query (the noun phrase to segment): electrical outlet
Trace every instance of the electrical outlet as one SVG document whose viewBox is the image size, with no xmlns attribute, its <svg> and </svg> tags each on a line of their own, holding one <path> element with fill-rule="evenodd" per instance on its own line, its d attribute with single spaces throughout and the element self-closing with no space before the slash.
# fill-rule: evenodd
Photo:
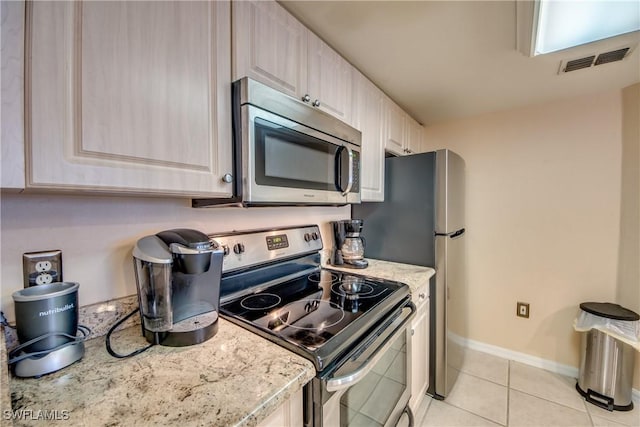
<svg viewBox="0 0 640 427">
<path fill-rule="evenodd" d="M 530 307 L 529 303 L 517 302 L 517 313 L 516 313 L 518 317 L 529 318 L 529 313 Z"/>
<path fill-rule="evenodd" d="M 51 251 L 32 252 L 23 254 L 23 272 L 24 288 L 62 281 L 62 262 L 60 250 L 49 250 Z"/>
</svg>

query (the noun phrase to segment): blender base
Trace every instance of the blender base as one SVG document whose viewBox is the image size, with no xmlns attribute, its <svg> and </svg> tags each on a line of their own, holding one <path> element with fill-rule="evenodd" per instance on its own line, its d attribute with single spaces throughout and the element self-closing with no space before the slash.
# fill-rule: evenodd
<svg viewBox="0 0 640 427">
<path fill-rule="evenodd" d="M 15 363 L 14 368 L 14 374 L 18 377 L 37 377 L 57 371 L 78 361 L 83 357 L 85 349 L 83 342 L 78 342 L 52 351 L 45 355 L 29 357 Z"/>
</svg>

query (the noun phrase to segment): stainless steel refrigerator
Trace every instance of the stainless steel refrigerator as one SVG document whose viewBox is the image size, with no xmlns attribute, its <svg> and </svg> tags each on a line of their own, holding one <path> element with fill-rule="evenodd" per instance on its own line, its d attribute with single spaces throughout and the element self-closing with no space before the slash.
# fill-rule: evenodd
<svg viewBox="0 0 640 427">
<path fill-rule="evenodd" d="M 465 162 L 460 156 L 449 150 L 440 150 L 433 152 L 385 159 L 385 202 L 367 202 L 352 206 L 352 218 L 364 219 L 365 257 L 409 264 L 432 267 L 437 271 L 430 283 L 430 331 L 429 384 L 428 393 L 437 398 L 445 398 L 454 384 L 462 359 L 458 336 L 465 335 L 467 326 L 465 305 L 466 285 L 464 264 L 465 218 L 464 210 L 465 187 Z"/>
</svg>

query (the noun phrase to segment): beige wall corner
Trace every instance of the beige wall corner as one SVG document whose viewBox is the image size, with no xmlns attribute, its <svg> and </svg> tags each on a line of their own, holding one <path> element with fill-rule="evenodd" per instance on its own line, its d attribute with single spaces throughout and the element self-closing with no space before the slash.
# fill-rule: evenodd
<svg viewBox="0 0 640 427">
<path fill-rule="evenodd" d="M 467 289 L 466 304 L 469 320 L 466 330 L 470 339 L 576 367 L 579 363 L 580 335 L 571 327 L 581 301 L 615 301 L 618 295 L 621 206 L 626 204 L 627 190 L 622 197 L 622 91 L 613 90 L 429 126 L 425 129 L 426 149 L 450 148 L 465 158 L 467 169 Z M 516 301 L 530 302 L 530 319 L 516 318 Z"/>
<path fill-rule="evenodd" d="M 624 88 L 622 95 L 622 147 L 621 180 L 620 233 L 616 294 L 617 303 L 640 314 L 640 83 Z M 634 376 L 634 389 L 640 389 L 640 353 L 636 353 L 636 360 Z"/>
</svg>

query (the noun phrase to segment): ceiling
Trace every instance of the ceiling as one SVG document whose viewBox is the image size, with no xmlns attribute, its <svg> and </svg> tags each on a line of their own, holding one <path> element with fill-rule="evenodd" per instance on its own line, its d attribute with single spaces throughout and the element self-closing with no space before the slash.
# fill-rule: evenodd
<svg viewBox="0 0 640 427">
<path fill-rule="evenodd" d="M 341 54 L 411 115 L 424 125 L 568 97 L 622 88 L 640 81 L 640 49 L 636 49 L 622 61 L 558 75 L 561 61 L 575 59 L 594 53 L 604 52 L 640 42 L 640 31 L 574 48 L 531 58 L 520 53 L 516 47 L 516 1 L 300 1 L 280 0 L 280 4 Z"/>
</svg>

